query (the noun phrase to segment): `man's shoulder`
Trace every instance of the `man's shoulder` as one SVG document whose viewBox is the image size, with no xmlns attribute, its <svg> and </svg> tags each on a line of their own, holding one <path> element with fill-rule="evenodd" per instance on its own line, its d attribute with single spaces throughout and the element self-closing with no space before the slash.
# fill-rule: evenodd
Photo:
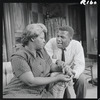
<svg viewBox="0 0 100 100">
<path fill-rule="evenodd" d="M 80 44 L 82 43 L 76 40 L 72 40 L 71 43 L 71 47 L 74 51 L 74 49 L 77 50 L 82 50 L 83 48 L 82 44 Z"/>
<path fill-rule="evenodd" d="M 73 45 L 81 45 L 81 43 L 80 42 L 76 40 L 72 40 L 71 43 Z"/>
<path fill-rule="evenodd" d="M 56 42 L 56 38 L 54 37 L 55 38 L 51 38 L 48 42 Z"/>
<path fill-rule="evenodd" d="M 55 46 L 56 44 L 56 38 L 52 38 L 46 43 L 45 47 L 51 46 Z"/>
</svg>

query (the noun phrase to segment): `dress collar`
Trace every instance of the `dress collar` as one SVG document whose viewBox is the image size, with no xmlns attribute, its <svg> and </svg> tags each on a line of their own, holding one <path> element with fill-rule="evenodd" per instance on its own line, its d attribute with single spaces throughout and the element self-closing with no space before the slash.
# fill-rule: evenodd
<svg viewBox="0 0 100 100">
<path fill-rule="evenodd" d="M 24 49 L 27 51 L 35 58 L 39 56 L 42 58 L 43 58 L 43 56 L 40 50 L 37 50 L 36 53 L 37 54 L 35 54 L 27 48 Z"/>
</svg>

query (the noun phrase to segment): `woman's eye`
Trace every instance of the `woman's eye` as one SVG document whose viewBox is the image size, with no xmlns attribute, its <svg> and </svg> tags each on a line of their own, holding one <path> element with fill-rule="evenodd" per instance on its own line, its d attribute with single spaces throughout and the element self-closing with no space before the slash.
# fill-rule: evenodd
<svg viewBox="0 0 100 100">
<path fill-rule="evenodd" d="M 60 37 L 63 39 L 65 39 L 65 37 L 63 36 Z"/>
</svg>

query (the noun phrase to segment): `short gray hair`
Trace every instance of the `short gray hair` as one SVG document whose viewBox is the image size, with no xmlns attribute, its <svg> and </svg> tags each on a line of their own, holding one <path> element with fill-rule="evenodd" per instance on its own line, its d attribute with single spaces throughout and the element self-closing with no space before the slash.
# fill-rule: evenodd
<svg viewBox="0 0 100 100">
<path fill-rule="evenodd" d="M 28 44 L 28 43 L 31 39 L 31 38 L 35 39 L 36 38 L 43 32 L 46 34 L 47 33 L 47 29 L 45 25 L 41 23 L 37 23 L 33 24 L 30 24 L 26 26 L 26 28 L 23 33 L 21 39 L 21 41 L 24 46 Z"/>
</svg>

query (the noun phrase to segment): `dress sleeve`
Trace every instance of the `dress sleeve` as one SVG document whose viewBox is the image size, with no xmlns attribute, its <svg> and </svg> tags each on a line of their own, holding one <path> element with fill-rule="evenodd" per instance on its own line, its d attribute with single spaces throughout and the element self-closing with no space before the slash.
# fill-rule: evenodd
<svg viewBox="0 0 100 100">
<path fill-rule="evenodd" d="M 15 76 L 19 77 L 21 75 L 26 72 L 31 71 L 29 64 L 27 62 L 23 57 L 19 56 L 14 56 L 11 60 L 11 61 L 13 72 L 15 75 Z"/>
</svg>

